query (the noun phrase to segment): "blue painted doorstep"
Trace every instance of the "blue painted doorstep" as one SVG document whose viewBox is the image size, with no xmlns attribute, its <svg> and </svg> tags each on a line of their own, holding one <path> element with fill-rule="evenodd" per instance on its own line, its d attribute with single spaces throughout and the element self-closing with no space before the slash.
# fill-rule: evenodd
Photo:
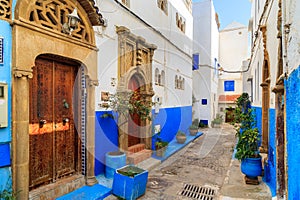
<svg viewBox="0 0 300 200">
<path fill-rule="evenodd" d="M 92 186 L 84 186 L 72 192 L 58 198 L 56 199 L 59 200 L 101 200 L 105 198 L 111 194 L 111 189 L 101 185 L 97 184 L 96 184 Z"/>
</svg>

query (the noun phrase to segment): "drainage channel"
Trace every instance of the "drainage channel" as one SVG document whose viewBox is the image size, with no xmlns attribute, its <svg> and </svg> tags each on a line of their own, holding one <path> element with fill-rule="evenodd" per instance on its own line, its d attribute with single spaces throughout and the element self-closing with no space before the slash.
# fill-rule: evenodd
<svg viewBox="0 0 300 200">
<path fill-rule="evenodd" d="M 183 188 L 182 189 L 179 193 L 179 195 L 195 199 L 202 200 L 213 200 L 216 193 L 216 190 L 212 188 L 208 187 L 202 187 L 190 184 L 184 184 Z"/>
</svg>

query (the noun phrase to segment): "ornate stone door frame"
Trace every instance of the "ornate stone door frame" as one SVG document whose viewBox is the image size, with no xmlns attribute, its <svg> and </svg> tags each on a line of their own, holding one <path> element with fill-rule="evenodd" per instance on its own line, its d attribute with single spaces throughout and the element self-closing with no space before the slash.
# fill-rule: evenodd
<svg viewBox="0 0 300 200">
<path fill-rule="evenodd" d="M 40 55 L 57 55 L 74 61 L 85 67 L 86 77 L 86 106 L 86 174 L 85 176 L 86 184 L 91 185 L 95 184 L 96 180 L 94 174 L 94 129 L 95 113 L 94 115 L 95 88 L 98 84 L 97 75 L 97 51 L 92 25 L 100 25 L 103 21 L 96 8 L 91 3 L 94 1 L 84 0 L 78 0 L 79 4 L 74 1 L 65 1 L 67 5 L 63 4 L 60 0 L 39 2 L 33 1 L 19 0 L 15 9 L 15 19 L 13 22 L 13 53 L 12 58 L 13 78 L 12 83 L 13 93 L 12 122 L 13 120 L 12 141 L 12 157 L 13 185 L 14 191 L 18 192 L 18 199 L 29 199 L 29 93 L 29 79 L 33 78 L 32 69 L 35 63 L 35 59 Z M 72 35 L 62 34 L 60 17 L 63 13 L 65 17 L 76 7 L 82 22 Z M 43 7 L 40 5 L 45 2 L 51 4 Z M 50 15 L 52 18 L 43 18 Z M 46 10 L 39 10 L 43 8 Z"/>
<path fill-rule="evenodd" d="M 148 44 L 144 38 L 135 35 L 131 33 L 129 29 L 123 26 L 119 26 L 121 27 L 116 27 L 116 31 L 118 35 L 119 48 L 118 71 L 118 83 L 117 92 L 124 93 L 129 93 L 128 86 L 130 79 L 134 76 L 138 80 L 140 88 L 140 96 L 144 101 L 148 102 L 152 102 L 152 97 L 154 93 L 152 85 L 152 60 L 154 51 L 157 47 L 152 44 Z M 128 147 L 128 123 L 126 123 L 126 119 L 123 117 L 119 117 L 118 125 L 124 124 L 120 127 L 119 125 L 119 149 L 123 151 L 127 151 Z M 152 122 L 148 120 L 142 121 L 141 127 L 143 127 L 143 136 L 142 141 L 146 144 L 146 148 L 150 149 L 152 144 L 151 145 L 152 129 Z"/>
<path fill-rule="evenodd" d="M 267 36 L 266 32 L 267 30 L 266 26 L 261 26 L 260 29 L 262 32 L 263 37 L 264 55 L 264 61 L 262 69 L 262 82 L 260 86 L 262 87 L 262 142 L 260 150 L 263 153 L 268 153 L 269 139 L 269 118 L 270 98 L 270 66 L 269 55 L 267 49 Z"/>
</svg>

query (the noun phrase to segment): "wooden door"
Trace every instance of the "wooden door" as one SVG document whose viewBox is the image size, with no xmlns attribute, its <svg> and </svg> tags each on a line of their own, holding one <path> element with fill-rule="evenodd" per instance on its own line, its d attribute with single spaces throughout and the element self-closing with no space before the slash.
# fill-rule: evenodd
<svg viewBox="0 0 300 200">
<path fill-rule="evenodd" d="M 42 58 L 38 58 L 33 69 L 33 78 L 30 83 L 30 120 L 29 124 L 30 144 L 30 190 L 39 186 L 52 183 L 63 177 L 71 175 L 80 170 L 78 165 L 79 155 L 79 139 L 74 124 L 72 97 L 73 97 L 73 87 L 75 82 L 75 78 L 78 70 L 78 66 L 70 64 L 66 64 Z"/>
<path fill-rule="evenodd" d="M 128 125 L 128 147 L 133 145 L 138 144 L 141 142 L 140 135 L 140 129 L 141 121 L 139 115 L 136 113 L 132 113 L 129 118 Z M 134 77 L 133 76 L 129 82 L 128 88 L 132 91 L 137 93 L 138 95 L 139 93 L 139 84 L 136 78 Z"/>
</svg>

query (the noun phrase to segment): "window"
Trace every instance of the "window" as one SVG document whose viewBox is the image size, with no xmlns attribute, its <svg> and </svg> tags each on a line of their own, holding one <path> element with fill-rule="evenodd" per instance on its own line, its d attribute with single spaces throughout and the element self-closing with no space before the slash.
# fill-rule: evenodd
<svg viewBox="0 0 300 200">
<path fill-rule="evenodd" d="M 185 28 L 186 24 L 185 20 L 181 15 L 180 17 L 179 13 L 176 13 L 176 24 L 179 29 L 183 32 L 185 33 Z"/>
<path fill-rule="evenodd" d="M 199 53 L 195 54 L 193 54 L 193 63 L 192 70 L 198 70 L 199 68 Z"/>
<path fill-rule="evenodd" d="M 157 0 L 157 4 L 160 9 L 167 15 L 168 15 L 168 1 L 166 0 Z"/>
<path fill-rule="evenodd" d="M 185 79 L 180 76 L 177 76 L 176 74 L 175 79 L 175 89 L 179 89 L 184 90 Z"/>
<path fill-rule="evenodd" d="M 224 91 L 234 91 L 234 81 L 232 80 L 228 81 L 224 81 Z"/>
<path fill-rule="evenodd" d="M 201 105 L 207 105 L 207 99 L 202 99 L 201 103 L 203 104 Z"/>
<path fill-rule="evenodd" d="M 161 75 L 161 86 L 164 86 L 165 84 L 165 74 L 164 70 L 162 70 Z"/>
<path fill-rule="evenodd" d="M 155 70 L 155 84 L 158 85 L 159 83 L 159 71 L 157 67 Z"/>
</svg>

